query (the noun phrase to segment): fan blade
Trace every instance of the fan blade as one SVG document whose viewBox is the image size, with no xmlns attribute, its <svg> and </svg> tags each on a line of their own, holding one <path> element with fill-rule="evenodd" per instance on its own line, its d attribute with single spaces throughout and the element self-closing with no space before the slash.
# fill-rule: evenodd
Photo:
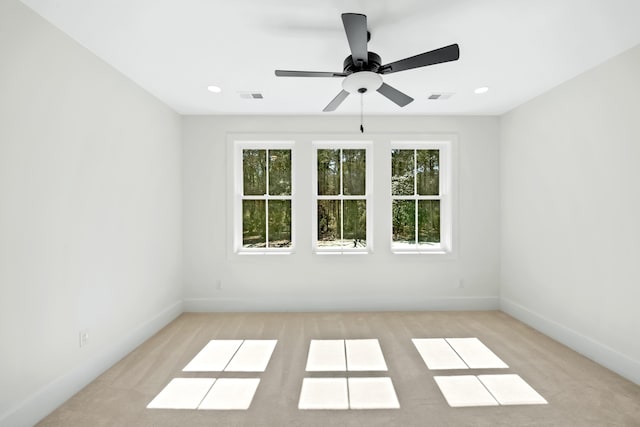
<svg viewBox="0 0 640 427">
<path fill-rule="evenodd" d="M 349 92 L 348 92 L 343 89 L 323 110 L 324 112 L 328 112 L 333 111 L 346 99 L 349 94 Z"/>
<path fill-rule="evenodd" d="M 403 107 L 412 102 L 414 99 L 385 83 L 383 83 L 381 87 L 376 90 L 390 100 L 398 105 L 398 106 Z"/>
<path fill-rule="evenodd" d="M 367 15 L 351 13 L 342 13 L 342 19 L 348 41 L 351 51 L 353 60 L 355 64 L 363 63 L 367 65 L 368 61 L 367 38 L 368 38 L 367 29 Z"/>
<path fill-rule="evenodd" d="M 281 77 L 346 77 L 348 74 L 341 72 L 329 72 L 307 71 L 302 71 L 280 70 L 275 70 L 275 75 Z"/>
<path fill-rule="evenodd" d="M 456 43 L 448 46 L 394 62 L 381 66 L 378 72 L 382 74 L 387 74 L 410 69 L 432 65 L 447 62 L 454 61 L 459 59 L 459 47 Z"/>
</svg>

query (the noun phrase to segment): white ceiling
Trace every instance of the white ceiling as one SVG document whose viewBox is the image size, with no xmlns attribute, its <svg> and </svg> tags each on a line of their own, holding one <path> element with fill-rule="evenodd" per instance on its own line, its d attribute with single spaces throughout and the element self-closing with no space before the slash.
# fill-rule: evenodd
<svg viewBox="0 0 640 427">
<path fill-rule="evenodd" d="M 384 81 L 416 99 L 403 109 L 376 93 L 364 97 L 364 107 L 367 114 L 501 114 L 627 49 L 640 43 L 640 0 L 241 0 L 21 0 L 27 5 L 107 62 L 178 112 L 184 114 L 359 114 L 359 97 L 351 95 L 334 113 L 322 113 L 322 109 L 341 89 L 341 78 L 275 78 L 274 69 L 342 71 L 342 63 L 350 51 L 339 14 L 346 12 L 367 14 L 371 38 L 369 49 L 381 55 L 383 64 L 454 43 L 460 44 L 460 61 L 384 75 Z M 456 93 L 448 100 L 428 100 L 429 93 L 438 91 Z M 240 99 L 241 91 L 257 91 L 265 94 L 262 100 Z M 472 91 L 480 86 L 490 86 L 490 92 L 476 96 Z M 209 93 L 205 87 L 214 84 L 223 88 L 220 94 Z"/>
</svg>

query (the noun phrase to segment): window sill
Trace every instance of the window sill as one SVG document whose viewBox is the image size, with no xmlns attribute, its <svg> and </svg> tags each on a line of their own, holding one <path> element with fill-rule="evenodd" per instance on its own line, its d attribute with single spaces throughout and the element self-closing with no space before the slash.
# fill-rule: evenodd
<svg viewBox="0 0 640 427">
<path fill-rule="evenodd" d="M 391 252 L 396 255 L 438 255 L 442 256 L 451 255 L 451 251 L 422 251 L 414 250 L 416 251 L 402 250 L 392 250 Z"/>
<path fill-rule="evenodd" d="M 368 255 L 372 253 L 372 251 L 361 250 L 351 251 L 329 250 L 314 250 L 314 254 L 317 255 Z"/>
<path fill-rule="evenodd" d="M 248 251 L 244 250 L 246 251 L 239 251 L 235 252 L 235 255 L 240 256 L 257 256 L 264 255 L 262 256 L 284 255 L 291 255 L 295 252 L 291 251 Z"/>
</svg>

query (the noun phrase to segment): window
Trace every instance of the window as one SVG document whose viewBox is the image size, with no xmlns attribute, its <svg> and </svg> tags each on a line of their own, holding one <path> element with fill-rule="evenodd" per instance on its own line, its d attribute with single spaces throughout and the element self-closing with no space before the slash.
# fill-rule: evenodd
<svg viewBox="0 0 640 427">
<path fill-rule="evenodd" d="M 442 253 L 451 251 L 451 212 L 448 173 L 449 143 L 443 142 L 405 143 L 392 143 L 391 158 L 392 250 L 394 252 L 423 253 Z"/>
<path fill-rule="evenodd" d="M 455 163 L 457 146 L 455 134 L 383 134 L 356 136 L 333 134 L 236 134 L 226 137 L 231 149 L 227 151 L 227 158 L 232 167 L 228 169 L 227 213 L 230 223 L 227 232 L 228 256 L 294 254 L 300 244 L 318 254 L 368 254 L 374 251 L 374 234 L 389 244 L 383 251 L 399 254 L 440 254 L 449 259 L 456 256 L 456 188 Z M 374 183 L 379 193 L 374 207 Z M 301 161 L 304 166 L 302 170 L 298 167 Z"/>
<path fill-rule="evenodd" d="M 236 199 L 235 250 L 242 253 L 291 252 L 293 247 L 292 206 L 293 187 L 292 182 L 292 154 L 291 143 L 259 142 L 246 143 L 236 142 Z"/>
<path fill-rule="evenodd" d="M 314 192 L 315 196 L 314 217 L 314 248 L 317 252 L 334 253 L 358 252 L 365 253 L 371 250 L 370 212 L 371 208 L 370 195 L 370 165 L 367 160 L 370 143 L 348 143 L 328 142 L 326 143 L 317 143 L 314 152 Z"/>
</svg>

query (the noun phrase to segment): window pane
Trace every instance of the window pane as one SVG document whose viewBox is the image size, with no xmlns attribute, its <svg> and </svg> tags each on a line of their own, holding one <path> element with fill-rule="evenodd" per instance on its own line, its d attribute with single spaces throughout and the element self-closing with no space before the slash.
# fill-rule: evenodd
<svg viewBox="0 0 640 427">
<path fill-rule="evenodd" d="M 366 247 L 366 200 L 344 200 L 343 205 L 343 222 L 344 220 L 343 231 L 344 243 L 345 247 Z"/>
<path fill-rule="evenodd" d="M 264 200 L 243 200 L 243 247 L 251 248 L 256 247 L 264 248 L 266 245 L 266 228 L 265 223 L 266 213 Z"/>
<path fill-rule="evenodd" d="M 318 195 L 338 195 L 340 190 L 340 150 L 318 149 L 317 155 Z"/>
<path fill-rule="evenodd" d="M 440 200 L 420 200 L 418 203 L 418 240 L 419 244 L 428 243 L 440 243 Z"/>
<path fill-rule="evenodd" d="M 414 154 L 415 150 L 406 150 L 392 149 L 392 195 L 414 195 Z"/>
<path fill-rule="evenodd" d="M 393 235 L 392 236 L 393 242 L 400 242 L 404 243 L 415 244 L 415 200 L 393 200 L 392 205 L 393 224 L 392 231 Z"/>
<path fill-rule="evenodd" d="M 366 151 L 363 149 L 342 150 L 343 170 L 343 195 L 365 195 L 366 159 Z"/>
<path fill-rule="evenodd" d="M 269 162 L 269 195 L 291 195 L 291 150 L 269 150 L 268 154 Z"/>
<path fill-rule="evenodd" d="M 439 195 L 439 150 L 417 150 L 417 172 L 416 176 L 417 182 L 417 193 L 420 195 Z"/>
<path fill-rule="evenodd" d="M 322 247 L 341 246 L 341 223 L 340 200 L 318 200 L 318 246 Z"/>
<path fill-rule="evenodd" d="M 291 200 L 271 200 L 268 202 L 269 216 L 269 247 L 291 247 Z"/>
<path fill-rule="evenodd" d="M 266 194 L 266 150 L 246 149 L 243 152 L 243 195 L 262 195 Z"/>
</svg>

